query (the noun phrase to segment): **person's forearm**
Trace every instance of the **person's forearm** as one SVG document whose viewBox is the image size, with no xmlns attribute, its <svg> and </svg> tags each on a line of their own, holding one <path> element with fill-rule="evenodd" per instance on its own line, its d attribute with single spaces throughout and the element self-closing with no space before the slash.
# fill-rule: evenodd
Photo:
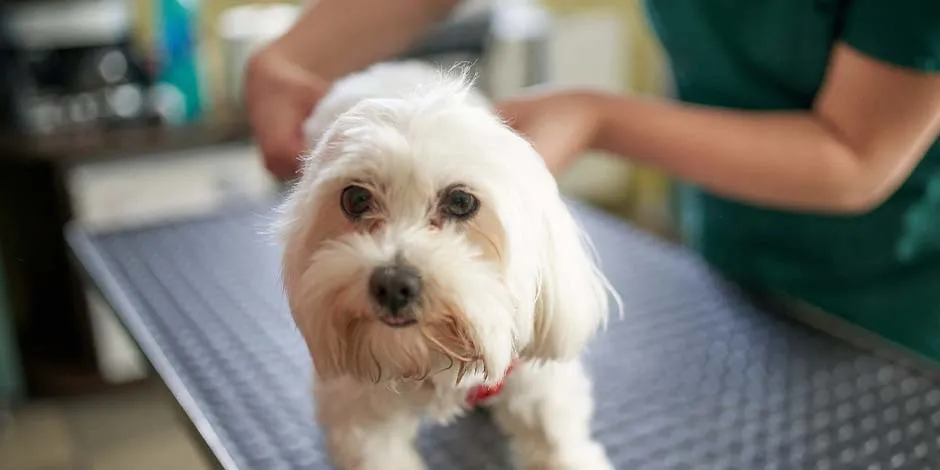
<svg viewBox="0 0 940 470">
<path fill-rule="evenodd" d="M 676 177 L 690 181 L 714 193 L 753 204 L 802 211 L 838 213 L 850 213 L 869 210 L 886 191 L 874 190 L 862 161 L 819 120 L 811 112 L 747 112 L 699 107 L 657 100 L 596 95 L 599 120 L 593 147 L 657 167 Z"/>
<path fill-rule="evenodd" d="M 403 52 L 422 37 L 431 27 L 446 17 L 459 0 L 453 0 L 313 0 L 290 31 L 273 44 L 310 71 L 327 79 L 332 80 Z"/>
</svg>

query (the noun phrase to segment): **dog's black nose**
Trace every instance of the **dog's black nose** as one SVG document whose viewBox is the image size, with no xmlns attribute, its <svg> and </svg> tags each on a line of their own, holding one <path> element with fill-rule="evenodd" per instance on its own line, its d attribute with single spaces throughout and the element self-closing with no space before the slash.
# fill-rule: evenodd
<svg viewBox="0 0 940 470">
<path fill-rule="evenodd" d="M 395 315 L 418 298 L 421 288 L 421 280 L 416 270 L 410 267 L 396 266 L 382 266 L 374 269 L 369 281 L 369 288 L 370 294 L 377 303 L 387 309 L 390 314 Z"/>
</svg>

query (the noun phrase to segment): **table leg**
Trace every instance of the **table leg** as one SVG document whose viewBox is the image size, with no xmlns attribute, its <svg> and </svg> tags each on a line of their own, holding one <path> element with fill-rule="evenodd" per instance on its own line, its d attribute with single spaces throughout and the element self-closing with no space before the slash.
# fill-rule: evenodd
<svg viewBox="0 0 940 470">
<path fill-rule="evenodd" d="M 14 330 L 19 340 L 24 371 L 29 393 L 33 395 L 56 395 L 81 391 L 102 385 L 97 372 L 87 307 L 81 285 L 69 257 L 63 233 L 64 225 L 71 216 L 70 198 L 60 169 L 50 164 L 35 162 L 4 162 L 0 168 L 0 251 L 6 275 L 6 287 L 10 300 Z"/>
</svg>

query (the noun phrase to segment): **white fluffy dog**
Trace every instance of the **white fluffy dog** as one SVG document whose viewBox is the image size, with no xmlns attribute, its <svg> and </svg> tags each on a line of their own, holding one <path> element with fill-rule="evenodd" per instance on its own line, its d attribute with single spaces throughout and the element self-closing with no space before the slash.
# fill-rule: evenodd
<svg viewBox="0 0 940 470">
<path fill-rule="evenodd" d="M 378 64 L 337 83 L 307 123 L 313 149 L 305 159 L 303 173 L 284 205 L 279 229 L 284 238 L 283 279 L 292 315 L 307 344 L 315 369 L 315 403 L 333 463 L 342 470 L 416 470 L 426 468 L 412 444 L 423 416 L 446 422 L 477 404 L 487 405 L 511 440 L 511 447 L 521 469 L 612 470 L 604 450 L 591 436 L 592 386 L 578 357 L 588 341 L 606 321 L 610 299 L 619 300 L 594 263 L 589 245 L 559 194 L 556 182 L 530 144 L 503 124 L 463 74 L 449 74 L 417 62 Z"/>
</svg>

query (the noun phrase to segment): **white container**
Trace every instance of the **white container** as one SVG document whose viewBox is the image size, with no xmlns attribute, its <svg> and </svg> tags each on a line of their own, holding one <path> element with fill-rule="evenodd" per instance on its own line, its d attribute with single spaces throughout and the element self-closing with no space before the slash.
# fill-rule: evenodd
<svg viewBox="0 0 940 470">
<path fill-rule="evenodd" d="M 243 82 L 247 63 L 253 52 L 282 35 L 294 24 L 300 13 L 300 7 L 294 4 L 278 3 L 268 3 L 264 4 L 251 4 L 230 8 L 220 14 L 217 25 L 218 34 L 222 41 L 226 94 L 232 104 L 239 105 L 243 102 Z"/>
<path fill-rule="evenodd" d="M 489 55 L 486 59 L 488 71 L 487 90 L 493 99 L 497 100 L 513 96 L 530 87 L 542 84 L 548 80 L 549 66 L 547 62 L 548 44 L 552 32 L 553 20 L 549 12 L 537 0 L 507 0 L 494 4 L 493 9 L 493 24 L 491 34 Z"/>
</svg>

